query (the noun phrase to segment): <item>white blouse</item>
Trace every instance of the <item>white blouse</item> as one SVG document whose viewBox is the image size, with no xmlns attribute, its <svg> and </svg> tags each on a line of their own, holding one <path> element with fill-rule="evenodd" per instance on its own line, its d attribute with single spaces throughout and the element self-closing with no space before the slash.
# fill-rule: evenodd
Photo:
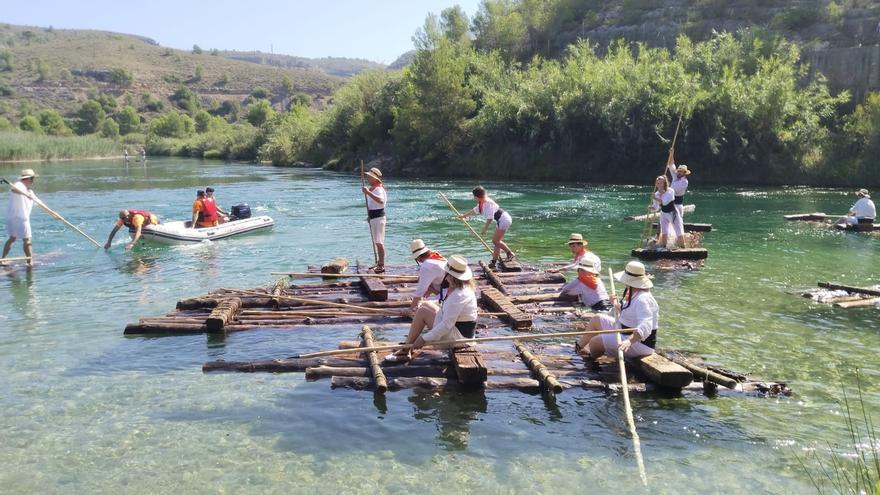
<svg viewBox="0 0 880 495">
<path fill-rule="evenodd" d="M 652 206 L 655 210 L 659 210 L 661 205 L 667 205 L 674 201 L 675 193 L 672 188 L 668 188 L 662 195 L 658 190 L 654 194 L 654 198 Z"/>
<path fill-rule="evenodd" d="M 577 255 L 572 263 L 561 268 L 562 271 L 569 270 L 575 270 L 577 266 L 581 264 L 583 260 L 587 260 L 591 262 L 597 271 L 601 274 L 601 261 L 599 257 L 594 253 L 592 251 L 586 250 L 583 254 Z"/>
<path fill-rule="evenodd" d="M 490 220 L 494 220 L 494 216 L 497 210 L 501 207 L 491 199 L 487 198 L 483 204 L 482 212 L 480 212 L 480 206 L 479 204 L 472 209 L 472 213 L 483 215 L 485 219 Z"/>
<path fill-rule="evenodd" d="M 469 287 L 459 289 L 451 290 L 441 305 L 439 311 L 435 317 L 434 324 L 430 330 L 422 334 L 422 338 L 426 341 L 440 341 L 454 338 L 456 329 L 455 322 L 460 322 L 476 321 L 478 314 L 477 298 L 474 290 Z"/>
<path fill-rule="evenodd" d="M 653 330 L 658 329 L 659 317 L 659 306 L 650 291 L 640 290 L 632 298 L 630 302 L 626 307 L 621 309 L 619 320 L 623 328 L 633 328 L 637 330 L 643 341 L 649 338 Z"/>
<path fill-rule="evenodd" d="M 379 197 L 382 201 L 377 201 L 373 199 L 370 195 L 367 195 L 367 208 L 370 210 L 376 210 L 385 208 L 387 197 L 386 191 L 382 185 L 380 185 L 370 191 L 373 194 Z"/>
<path fill-rule="evenodd" d="M 672 179 L 670 186 L 674 191 L 674 196 L 684 196 L 688 186 L 688 180 L 686 176 L 679 178 L 676 172 L 676 167 L 674 164 L 670 164 L 669 167 Z"/>
<path fill-rule="evenodd" d="M 597 277 L 597 286 L 595 290 L 586 285 L 577 278 L 566 284 L 563 288 L 563 292 L 570 294 L 577 295 L 584 306 L 591 306 L 603 300 L 608 300 L 609 297 L 601 278 Z"/>
<path fill-rule="evenodd" d="M 443 268 L 446 262 L 442 260 L 428 259 L 421 263 L 419 269 L 418 284 L 415 293 L 415 297 L 425 297 L 428 288 L 433 288 L 434 292 L 439 294 L 442 282 L 446 274 Z"/>
<path fill-rule="evenodd" d="M 851 209 L 854 212 L 854 216 L 858 218 L 867 218 L 871 219 L 876 218 L 876 209 L 875 205 L 871 199 L 866 197 L 862 197 L 855 203 Z"/>
<path fill-rule="evenodd" d="M 28 220 L 31 214 L 34 201 L 29 197 L 22 194 L 10 193 L 10 196 L 6 215 L 7 219 Z M 27 187 L 20 181 L 14 183 L 13 189 L 30 192 Z"/>
</svg>

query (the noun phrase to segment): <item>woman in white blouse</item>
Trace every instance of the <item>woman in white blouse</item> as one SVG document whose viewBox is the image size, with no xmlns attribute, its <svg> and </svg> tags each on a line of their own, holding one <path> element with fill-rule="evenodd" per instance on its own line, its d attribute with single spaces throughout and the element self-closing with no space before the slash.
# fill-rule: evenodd
<svg viewBox="0 0 880 495">
<path fill-rule="evenodd" d="M 496 224 L 496 229 L 492 239 L 494 246 L 490 268 L 495 268 L 502 249 L 506 254 L 506 261 L 512 260 L 515 256 L 503 239 L 512 222 L 512 218 L 509 213 L 499 207 L 497 203 L 488 196 L 486 189 L 481 186 L 477 186 L 472 192 L 477 205 L 471 210 L 461 215 L 460 218 L 465 219 L 475 215 L 483 215 L 486 221 L 481 233 L 485 234 L 493 220 Z"/>
<path fill-rule="evenodd" d="M 614 274 L 614 278 L 625 285 L 622 305 L 618 300 L 615 294 L 611 294 L 611 300 L 619 315 L 618 319 L 606 314 L 595 315 L 590 321 L 588 329 L 593 331 L 629 328 L 636 330 L 630 334 L 621 334 L 622 340 L 619 347 L 627 358 L 638 358 L 652 354 L 654 350 L 659 319 L 659 306 L 650 291 L 653 285 L 642 263 L 635 261 L 627 263 L 625 270 Z M 583 335 L 577 344 L 577 351 L 583 354 L 587 353 L 594 359 L 604 354 L 616 358 L 618 348 L 616 336 L 612 334 L 602 334 L 593 336 Z M 626 335 L 630 338 L 623 339 Z"/>
<path fill-rule="evenodd" d="M 688 177 L 691 172 L 686 165 L 675 165 L 674 152 L 674 148 L 670 148 L 667 164 L 668 173 L 671 180 L 670 186 L 674 192 L 674 201 L 676 209 L 683 222 L 683 214 L 684 196 L 687 190 L 689 184 Z"/>
<path fill-rule="evenodd" d="M 655 183 L 655 191 L 653 195 L 653 200 L 651 208 L 660 212 L 660 219 L 659 224 L 660 232 L 657 241 L 657 246 L 662 248 L 666 247 L 670 234 L 674 239 L 674 244 L 678 247 L 684 247 L 684 229 L 681 215 L 679 215 L 674 203 L 675 195 L 673 189 L 669 187 L 669 183 L 666 175 L 661 175 L 656 178 Z"/>
<path fill-rule="evenodd" d="M 449 285 L 439 305 L 431 301 L 423 302 L 415 314 L 405 344 L 412 344 L 415 350 L 428 343 L 446 340 L 460 340 L 474 337 L 478 312 L 476 289 L 472 272 L 465 258 L 457 255 L 452 255 L 444 266 L 446 274 L 445 282 Z M 400 350 L 385 357 L 385 361 L 396 362 L 408 361 L 410 357 L 410 350 Z"/>
</svg>

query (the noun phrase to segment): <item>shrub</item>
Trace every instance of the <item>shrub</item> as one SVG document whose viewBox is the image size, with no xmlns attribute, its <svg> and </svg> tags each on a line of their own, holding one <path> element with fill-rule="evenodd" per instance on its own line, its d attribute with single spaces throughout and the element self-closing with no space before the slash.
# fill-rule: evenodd
<svg viewBox="0 0 880 495">
<path fill-rule="evenodd" d="M 48 64 L 43 60 L 38 58 L 36 61 L 36 69 L 38 76 L 37 81 L 45 81 L 49 79 L 50 75 L 50 68 Z"/>
<path fill-rule="evenodd" d="M 254 99 L 267 99 L 271 96 L 271 92 L 267 89 L 263 87 L 257 87 L 252 90 L 250 96 Z"/>
<path fill-rule="evenodd" d="M 78 134 L 82 135 L 94 133 L 98 130 L 100 124 L 104 119 L 106 115 L 100 103 L 89 98 L 81 107 L 77 113 L 78 121 L 76 126 Z"/>
<path fill-rule="evenodd" d="M 198 133 L 203 133 L 208 131 L 211 123 L 212 116 L 208 112 L 204 110 L 200 110 L 195 114 L 194 119 L 195 131 Z"/>
<path fill-rule="evenodd" d="M 0 81 L 0 96 L 4 97 L 7 96 L 11 96 L 15 93 L 14 92 L 10 86 L 5 82 L 4 81 Z"/>
<path fill-rule="evenodd" d="M 169 99 L 177 105 L 177 107 L 188 112 L 188 113 L 193 114 L 200 108 L 200 103 L 196 94 L 189 88 L 185 86 L 180 86 L 178 89 Z"/>
<path fill-rule="evenodd" d="M 229 82 L 229 76 L 227 72 L 224 72 L 218 80 L 216 84 L 219 86 L 224 86 L 228 84 Z"/>
<path fill-rule="evenodd" d="M 61 115 L 51 109 L 45 109 L 39 115 L 39 122 L 42 129 L 46 134 L 60 136 L 65 136 L 73 134 L 72 130 L 68 127 Z"/>
<path fill-rule="evenodd" d="M 107 114 L 113 113 L 117 107 L 117 103 L 116 99 L 112 95 L 100 92 L 101 91 L 94 91 L 90 93 L 90 99 L 98 102 L 101 106 L 104 112 Z"/>
<path fill-rule="evenodd" d="M 164 103 L 160 100 L 155 98 L 151 95 L 147 94 L 143 94 L 141 98 L 142 106 L 143 111 L 152 112 L 160 112 L 164 110 Z"/>
<path fill-rule="evenodd" d="M 10 50 L 4 49 L 0 51 L 0 72 L 11 71 L 13 70 L 12 58 L 12 54 Z"/>
<path fill-rule="evenodd" d="M 199 82 L 203 79 L 204 71 L 203 67 L 200 65 L 196 67 L 195 72 L 193 76 L 190 80 L 190 82 Z"/>
<path fill-rule="evenodd" d="M 19 123 L 19 127 L 22 131 L 31 132 L 38 134 L 42 134 L 43 132 L 38 119 L 34 115 L 29 115 L 21 119 Z"/>
<path fill-rule="evenodd" d="M 133 81 L 133 76 L 131 72 L 123 68 L 115 68 L 110 71 L 110 80 L 114 83 L 121 87 L 129 87 Z"/>
<path fill-rule="evenodd" d="M 10 121 L 6 118 L 2 116 L 0 116 L 0 131 L 7 131 L 13 129 L 14 127 Z"/>
<path fill-rule="evenodd" d="M 192 134 L 194 130 L 194 124 L 192 118 L 185 114 L 174 112 L 153 119 L 150 123 L 149 130 L 149 134 L 161 137 L 183 138 Z"/>
<path fill-rule="evenodd" d="M 267 100 L 261 99 L 247 106 L 246 120 L 253 126 L 258 127 L 274 117 L 275 113 L 270 104 Z"/>
<path fill-rule="evenodd" d="M 100 133 L 102 137 L 114 139 L 119 137 L 119 125 L 112 119 L 105 119 L 100 126 Z"/>
<path fill-rule="evenodd" d="M 141 128 L 141 124 L 140 117 L 136 109 L 131 106 L 126 106 L 114 117 L 119 127 L 119 133 L 122 135 L 126 135 L 135 132 L 140 132 Z"/>
<path fill-rule="evenodd" d="M 193 45 L 192 53 L 195 54 L 202 54 L 203 52 L 203 50 L 196 44 Z"/>
<path fill-rule="evenodd" d="M 224 116 L 228 122 L 233 123 L 237 121 L 241 110 L 241 104 L 236 100 L 224 100 L 214 112 L 214 115 L 220 116 Z"/>
</svg>

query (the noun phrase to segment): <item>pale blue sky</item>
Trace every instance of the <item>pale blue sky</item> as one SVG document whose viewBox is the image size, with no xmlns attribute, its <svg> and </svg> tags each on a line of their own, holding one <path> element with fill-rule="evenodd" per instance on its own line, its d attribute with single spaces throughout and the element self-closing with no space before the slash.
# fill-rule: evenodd
<svg viewBox="0 0 880 495">
<path fill-rule="evenodd" d="M 341 56 L 367 59 L 388 64 L 412 47 L 411 38 L 430 12 L 438 13 L 448 6 L 460 5 L 471 18 L 477 10 L 481 0 L 288 0 L 209 1 L 165 0 L 132 1 L 128 0 L 5 0 L 0 11 L 0 22 L 46 27 L 106 30 L 147 36 L 168 47 L 190 49 L 195 43 L 204 49 L 256 50 L 310 57 Z"/>
</svg>

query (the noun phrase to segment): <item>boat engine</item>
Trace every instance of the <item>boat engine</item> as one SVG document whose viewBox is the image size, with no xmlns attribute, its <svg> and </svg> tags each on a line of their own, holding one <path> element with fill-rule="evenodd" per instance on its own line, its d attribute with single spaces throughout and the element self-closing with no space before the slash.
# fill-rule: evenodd
<svg viewBox="0 0 880 495">
<path fill-rule="evenodd" d="M 251 217 L 251 211 L 249 205 L 245 203 L 241 203 L 231 207 L 231 213 L 234 220 L 246 219 Z"/>
</svg>

